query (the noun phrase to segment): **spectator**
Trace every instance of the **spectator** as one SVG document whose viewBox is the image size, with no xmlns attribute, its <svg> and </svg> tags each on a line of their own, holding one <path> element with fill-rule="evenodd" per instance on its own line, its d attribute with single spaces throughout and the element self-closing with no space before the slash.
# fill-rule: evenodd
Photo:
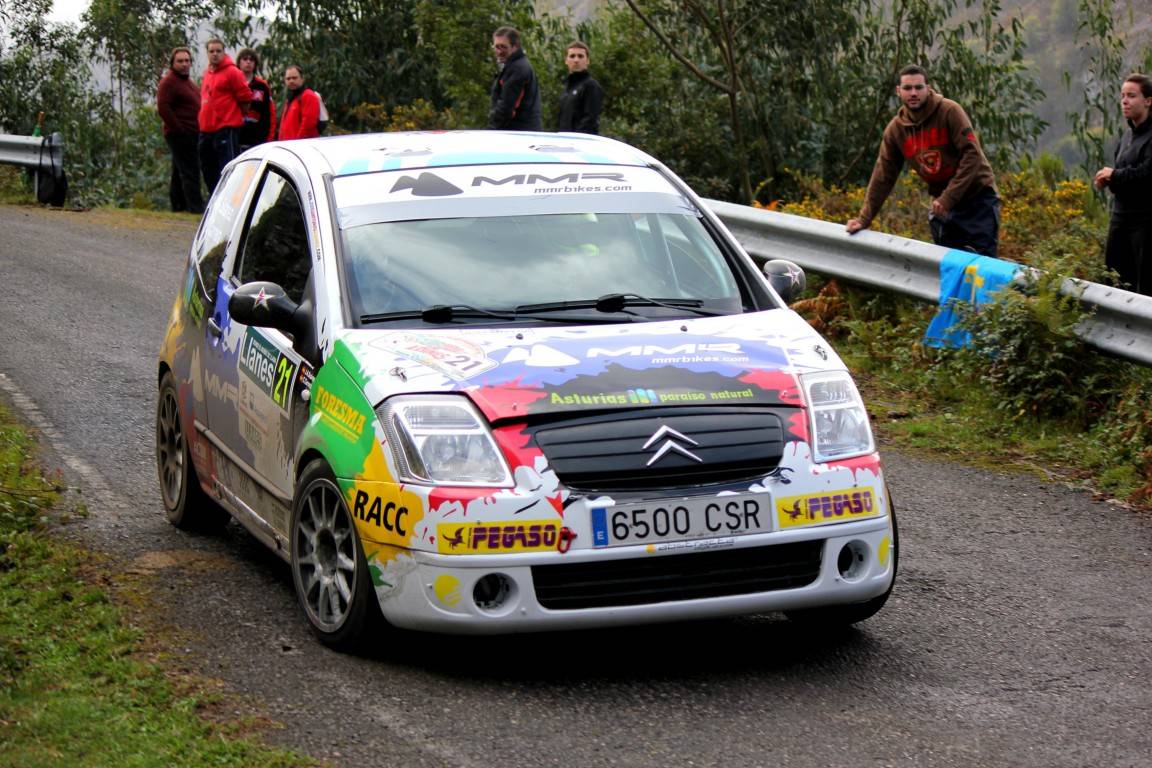
<svg viewBox="0 0 1152 768">
<path fill-rule="evenodd" d="M 542 130 L 539 90 L 538 82 L 531 66 L 521 47 L 520 31 L 512 27 L 502 27 L 493 32 L 493 47 L 500 70 L 494 77 L 491 89 L 491 102 L 488 123 L 488 129 L 519 130 Z"/>
<path fill-rule="evenodd" d="M 584 42 L 574 41 L 568 45 L 565 62 L 569 72 L 565 82 L 558 106 L 557 131 L 578 132 L 593 134 L 599 134 L 599 120 L 603 102 L 603 90 L 597 81 L 589 74 L 590 50 Z"/>
<path fill-rule="evenodd" d="M 238 52 L 237 66 L 245 77 L 252 94 L 252 99 L 240 133 L 240 150 L 276 139 L 276 109 L 270 86 L 265 79 L 259 76 L 260 57 L 252 48 L 245 48 Z"/>
<path fill-rule="evenodd" d="M 320 101 L 315 92 L 305 86 L 304 76 L 299 66 L 291 65 L 285 68 L 284 81 L 287 91 L 287 96 L 280 126 L 279 140 L 286 140 L 319 137 L 318 123 L 320 118 Z"/>
<path fill-rule="evenodd" d="M 1122 282 L 1138 293 L 1152 296 L 1152 266 L 1146 263 L 1152 252 L 1152 78 L 1135 72 L 1124 81 L 1121 91 L 1121 109 L 1127 125 L 1114 155 L 1114 166 L 1101 168 L 1094 177 L 1094 185 L 1099 189 L 1106 187 L 1114 194 L 1105 255 L 1106 265 L 1117 272 Z"/>
<path fill-rule="evenodd" d="M 171 52 L 169 70 L 161 80 L 157 92 L 157 109 L 162 121 L 164 137 L 172 156 L 170 195 L 171 210 L 176 212 L 185 211 L 200 215 L 204 210 L 204 202 L 201 191 L 197 145 L 199 128 L 200 95 L 197 85 L 190 77 L 192 58 L 190 48 L 178 47 Z"/>
<path fill-rule="evenodd" d="M 223 41 L 213 37 L 206 44 L 209 66 L 203 77 L 201 88 L 201 106 L 199 116 L 199 157 L 204 179 L 210 193 L 214 190 L 223 169 L 239 152 L 239 133 L 253 95 L 244 76 L 225 52 Z"/>
<path fill-rule="evenodd" d="M 968 117 L 960 105 L 941 96 L 928 87 L 925 69 L 911 64 L 900 71 L 896 91 L 903 105 L 884 131 L 879 153 L 867 190 L 865 201 L 857 217 L 847 222 L 846 231 L 851 235 L 868 227 L 893 189 L 906 160 L 927 184 L 932 198 L 929 221 L 935 244 L 995 257 L 997 252 L 1000 206 L 993 171 L 978 142 Z"/>
</svg>

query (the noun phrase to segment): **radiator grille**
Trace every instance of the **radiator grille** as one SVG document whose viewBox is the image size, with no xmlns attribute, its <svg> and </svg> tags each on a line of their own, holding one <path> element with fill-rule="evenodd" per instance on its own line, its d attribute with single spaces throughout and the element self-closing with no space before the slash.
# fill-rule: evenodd
<svg viewBox="0 0 1152 768">
<path fill-rule="evenodd" d="M 717 408 L 656 409 L 610 414 L 542 426 L 535 430 L 536 440 L 560 480 L 572 489 L 602 491 L 682 488 L 762 477 L 777 467 L 787 438 L 784 425 L 796 409 L 782 408 Z"/>
<path fill-rule="evenodd" d="M 815 540 L 773 546 L 570 564 L 534 566 L 532 572 L 537 600 L 545 609 L 558 610 L 639 605 L 765 592 L 802 587 L 815 581 L 820 571 L 823 540 Z"/>
</svg>

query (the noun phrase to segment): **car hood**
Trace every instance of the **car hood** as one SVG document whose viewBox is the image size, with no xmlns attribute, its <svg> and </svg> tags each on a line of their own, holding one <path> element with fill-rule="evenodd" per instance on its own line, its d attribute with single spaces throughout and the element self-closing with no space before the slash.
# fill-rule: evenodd
<svg viewBox="0 0 1152 768">
<path fill-rule="evenodd" d="M 469 396 L 491 421 L 562 412 L 699 405 L 802 405 L 796 376 L 802 372 L 844 368 L 843 363 L 826 342 L 791 310 L 784 309 L 732 316 L 607 325 L 498 328 L 471 327 L 427 330 L 346 330 L 336 337 L 331 358 L 356 380 L 374 405 L 392 395 L 406 393 L 461 392 Z"/>
</svg>

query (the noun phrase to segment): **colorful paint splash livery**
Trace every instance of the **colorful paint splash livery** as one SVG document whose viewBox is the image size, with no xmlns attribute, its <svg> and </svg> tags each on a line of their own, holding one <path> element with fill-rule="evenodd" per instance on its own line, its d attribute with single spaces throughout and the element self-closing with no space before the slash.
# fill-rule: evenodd
<svg viewBox="0 0 1152 768">
<path fill-rule="evenodd" d="M 836 353 L 779 296 L 696 197 L 655 160 L 630 147 L 597 137 L 485 134 L 392 134 L 260 146 L 237 160 L 214 196 L 193 248 L 161 352 L 157 451 L 164 502 L 174 523 L 193 522 L 195 495 L 204 493 L 290 563 L 301 605 L 319 639 L 339 647 L 350 641 L 373 610 L 399 626 L 442 631 L 507 632 L 777 611 L 823 611 L 825 616 L 853 622 L 878 610 L 894 583 L 897 533 L 883 473 L 860 398 Z M 279 233 L 257 257 L 243 251 L 266 215 Z M 469 286 L 452 268 L 473 261 L 500 279 Z"/>
</svg>

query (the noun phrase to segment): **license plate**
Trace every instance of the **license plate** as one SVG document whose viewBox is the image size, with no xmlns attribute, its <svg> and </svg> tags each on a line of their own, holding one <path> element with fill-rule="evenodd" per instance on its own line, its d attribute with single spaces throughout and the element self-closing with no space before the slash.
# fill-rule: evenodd
<svg viewBox="0 0 1152 768">
<path fill-rule="evenodd" d="M 771 498 L 766 494 L 680 498 L 591 508 L 594 547 L 604 547 L 732 536 L 773 531 L 773 507 Z"/>
</svg>

